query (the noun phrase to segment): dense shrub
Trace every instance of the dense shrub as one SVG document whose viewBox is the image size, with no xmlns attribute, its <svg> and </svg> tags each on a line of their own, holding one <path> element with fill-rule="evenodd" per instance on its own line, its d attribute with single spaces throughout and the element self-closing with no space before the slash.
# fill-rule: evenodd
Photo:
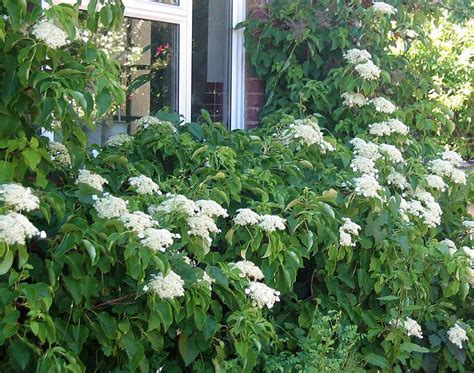
<svg viewBox="0 0 474 373">
<path fill-rule="evenodd" d="M 139 131 L 134 137 L 123 135 L 110 139 L 96 157 L 82 151 L 76 140 L 82 137 L 75 105 L 68 105 L 60 127 L 52 128 L 64 136 L 66 146 L 50 143 L 34 130 L 41 122 L 4 102 L 6 116 L 17 118 L 17 130 L 2 135 L 1 157 L 12 172 L 2 172 L 0 230 L 0 370 L 57 371 L 185 371 L 332 371 L 381 370 L 473 371 L 473 251 L 473 228 L 465 210 L 472 191 L 472 177 L 460 170 L 458 154 L 445 148 L 439 138 L 425 137 L 394 118 L 404 118 L 402 109 L 390 116 L 390 103 L 376 100 L 362 107 L 343 107 L 338 114 L 354 127 L 337 129 L 338 139 L 329 133 L 331 117 L 317 114 L 295 117 L 281 112 L 268 118 L 266 125 L 252 132 L 231 131 L 202 117 L 202 123 L 179 124 L 179 119 L 165 112 L 138 120 Z M 43 73 L 40 60 L 14 94 L 19 99 L 32 99 L 31 107 L 40 107 L 42 96 L 34 78 Z M 95 47 L 89 42 L 76 41 L 57 50 L 40 43 L 45 61 L 59 53 L 55 69 L 64 69 L 72 52 Z M 356 76 L 354 59 L 377 60 L 358 50 L 351 50 L 333 75 Z M 5 40 L 15 31 L 12 15 L 19 9 L 8 1 Z M 23 165 L 25 145 L 42 156 L 37 163 Z M 52 19 L 76 10 L 66 5 L 49 10 Z M 20 70 L 0 62 L 2 77 L 20 74 Z M 119 76 L 113 70 L 107 85 L 112 93 Z M 2 54 L 21 55 L 21 42 L 16 52 L 1 45 Z M 118 91 L 107 100 L 109 106 L 122 95 Z M 76 68 L 92 71 L 85 59 Z M 53 109 L 55 119 L 62 111 L 60 102 Z M 378 94 L 373 80 L 367 95 Z M 82 73 L 78 87 L 91 77 Z M 49 74 L 53 86 L 62 79 Z M 33 40 L 21 30 L 25 44 Z M 104 8 L 116 13 L 118 8 L 109 4 Z M 115 66 L 104 58 L 102 67 Z M 344 96 L 348 103 L 360 96 Z M 355 78 L 352 87 L 365 82 Z"/>
</svg>

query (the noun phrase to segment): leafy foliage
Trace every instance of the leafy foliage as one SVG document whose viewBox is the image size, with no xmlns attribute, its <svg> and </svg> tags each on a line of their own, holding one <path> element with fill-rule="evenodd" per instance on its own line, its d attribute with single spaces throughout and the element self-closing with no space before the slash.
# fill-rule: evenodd
<svg viewBox="0 0 474 373">
<path fill-rule="evenodd" d="M 332 116 L 316 114 L 303 119 L 280 112 L 268 117 L 267 124 L 251 132 L 231 131 L 202 117 L 204 123 L 181 124 L 167 113 L 140 121 L 147 124 L 134 137 L 108 143 L 95 158 L 85 148 L 81 127 L 93 111 L 78 119 L 74 104 L 59 96 L 53 106 L 54 118 L 61 118 L 61 127 L 54 128 L 62 137 L 73 162 L 70 166 L 48 151 L 48 140 L 37 133 L 40 123 L 27 110 L 40 107 L 43 99 L 29 79 L 14 93 L 19 100 L 29 100 L 29 107 L 4 105 L 7 119 L 18 120 L 18 131 L 2 134 L 1 156 L 7 164 L 0 173 L 3 184 L 20 183 L 30 187 L 39 198 L 37 210 L 21 211 L 47 238 L 35 235 L 24 244 L 7 244 L 8 235 L 18 231 L 0 225 L 0 370 L 75 371 L 200 371 L 275 371 L 291 364 L 295 371 L 356 369 L 377 370 L 473 371 L 474 332 L 471 258 L 466 250 L 450 251 L 446 238 L 456 241 L 457 246 L 472 246 L 472 233 L 463 226 L 467 205 L 473 193 L 472 175 L 463 183 L 445 178 L 446 190 L 437 190 L 426 181 L 434 160 L 449 155 L 439 138 L 409 133 L 373 138 L 361 124 L 389 118 L 372 107 L 341 109 L 339 115 L 347 122 L 358 120 L 359 129 L 331 128 Z M 106 89 L 111 98 L 92 106 L 113 106 L 123 95 L 114 89 L 118 81 L 114 62 L 81 60 L 79 52 L 94 46 L 77 41 L 56 50 L 35 42 L 47 52 L 31 74 L 42 74 L 39 64 L 55 61 L 58 67 L 69 62 L 72 54 L 87 73 L 78 78 L 77 87 L 95 92 Z M 374 199 L 355 189 L 360 172 L 350 165 L 358 153 L 345 134 L 354 132 L 380 150 L 383 143 L 399 148 L 405 162 L 394 163 L 385 155 L 373 160 L 381 186 Z M 403 199 L 421 193 L 424 187 L 444 211 L 439 224 L 427 225 L 423 216 L 404 216 Z M 163 229 L 173 233 L 171 242 L 144 242 L 148 232 L 124 219 L 125 211 L 146 213 Z M 15 32 L 16 17 L 40 19 L 40 11 L 23 12 L 9 2 L 2 3 L 11 18 L 5 22 L 5 40 Z M 91 19 L 113 25 L 121 8 L 107 3 L 98 14 L 90 8 Z M 268 221 L 243 225 L 233 220 L 241 208 L 250 208 L 260 216 L 271 215 Z M 152 193 L 142 195 L 129 179 L 144 175 L 159 186 L 161 195 L 152 183 Z M 210 204 L 208 215 L 194 211 L 193 201 L 213 200 L 226 209 L 225 213 Z M 184 195 L 192 211 L 168 208 L 171 195 Z M 397 170 L 410 185 L 404 193 L 387 180 Z M 459 347 L 447 333 L 456 323 L 467 334 Z M 14 210 L 5 193 L 1 193 L 0 221 Z M 77 182 L 80 167 L 104 177 L 88 185 L 86 177 Z M 340 66 L 327 76 L 337 79 L 354 74 L 351 66 Z M 234 263 L 248 259 L 260 269 L 244 274 Z M 47 11 L 61 20 L 61 12 L 77 13 L 77 8 L 63 5 Z M 65 78 L 49 71 L 48 78 L 61 94 Z M 189 214 L 204 221 L 209 239 L 190 223 Z M 88 73 L 95 70 L 88 64 L 96 63 L 97 74 L 111 78 L 99 84 Z M 419 324 L 423 339 L 405 325 L 409 317 Z M 1 53 L 17 57 L 22 50 L 8 52 L 2 43 Z M 260 284 L 260 298 L 251 291 L 253 282 Z M 32 41 L 28 33 L 18 32 L 25 44 Z M 367 94 L 378 92 L 378 84 L 371 82 Z M 350 232 L 351 244 L 343 244 L 343 233 Z M 3 77 L 12 66 L 0 62 Z M 42 155 L 39 161 L 27 151 L 32 149 Z M 357 88 L 363 81 L 346 79 Z M 104 197 L 109 205 L 96 203 Z M 173 281 L 163 282 L 172 272 Z"/>
</svg>

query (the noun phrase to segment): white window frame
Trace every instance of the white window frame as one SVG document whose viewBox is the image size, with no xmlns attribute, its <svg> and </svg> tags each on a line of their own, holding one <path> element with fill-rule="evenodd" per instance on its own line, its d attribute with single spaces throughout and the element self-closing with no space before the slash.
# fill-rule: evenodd
<svg viewBox="0 0 474 373">
<path fill-rule="evenodd" d="M 180 0 L 179 5 L 175 5 L 143 0 L 122 0 L 125 9 L 124 15 L 128 17 L 170 23 L 179 26 L 178 41 L 178 80 L 177 84 L 178 88 L 178 111 L 185 121 L 191 121 L 192 67 L 192 0 Z M 245 129 L 245 58 L 243 29 L 235 30 L 235 26 L 246 18 L 246 0 L 232 0 L 232 20 L 230 81 L 231 85 L 230 92 L 230 129 Z M 75 3 L 75 0 L 54 0 L 53 3 Z M 84 0 L 81 7 L 86 8 L 89 1 Z"/>
</svg>

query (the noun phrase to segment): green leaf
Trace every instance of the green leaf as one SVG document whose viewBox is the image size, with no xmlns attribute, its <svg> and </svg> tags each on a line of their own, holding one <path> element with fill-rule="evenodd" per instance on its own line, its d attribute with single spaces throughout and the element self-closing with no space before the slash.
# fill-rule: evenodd
<svg viewBox="0 0 474 373">
<path fill-rule="evenodd" d="M 184 330 L 180 335 L 178 343 L 178 347 L 181 357 L 182 357 L 186 367 L 190 365 L 197 357 L 200 351 L 193 339 L 190 339 Z"/>
<path fill-rule="evenodd" d="M 26 163 L 30 168 L 31 170 L 35 170 L 37 166 L 41 160 L 41 154 L 35 150 L 27 149 L 22 152 L 23 157 L 26 162 Z"/>
<path fill-rule="evenodd" d="M 367 362 L 373 365 L 381 368 L 385 368 L 385 369 L 389 367 L 389 363 L 387 359 L 384 357 L 383 356 L 372 353 L 367 356 Z"/>
<path fill-rule="evenodd" d="M 411 352 L 427 353 L 430 351 L 426 348 L 413 343 L 402 343 L 400 346 L 400 350 L 402 351 Z"/>
<path fill-rule="evenodd" d="M 14 258 L 14 254 L 13 251 L 9 250 L 8 250 L 4 258 L 1 260 L 0 265 L 0 275 L 2 275 L 8 272 L 10 269 L 13 263 Z"/>
<path fill-rule="evenodd" d="M 93 244 L 89 241 L 85 239 L 83 239 L 82 242 L 88 253 L 91 260 L 92 265 L 96 264 L 96 260 L 97 256 L 96 250 Z"/>
<path fill-rule="evenodd" d="M 8 347 L 8 351 L 9 355 L 13 361 L 14 365 L 20 367 L 22 371 L 27 367 L 30 361 L 31 355 L 29 349 L 25 343 L 19 339 L 15 339 L 14 341 L 10 343 Z"/>
</svg>

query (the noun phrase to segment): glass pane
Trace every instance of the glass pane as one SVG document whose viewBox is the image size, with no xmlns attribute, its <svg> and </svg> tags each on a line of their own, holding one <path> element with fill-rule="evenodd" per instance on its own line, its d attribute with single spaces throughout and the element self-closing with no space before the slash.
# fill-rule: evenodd
<svg viewBox="0 0 474 373">
<path fill-rule="evenodd" d="M 121 83 L 127 94 L 126 103 L 116 110 L 114 117 L 98 125 L 95 131 L 87 130 L 90 144 L 103 144 L 109 137 L 122 133 L 131 132 L 130 123 L 140 117 L 153 114 L 166 107 L 174 111 L 178 110 L 177 99 L 178 95 L 177 86 L 178 33 L 180 29 L 178 25 L 161 22 L 131 18 L 125 18 L 123 28 L 119 31 L 112 32 L 103 30 L 92 36 L 94 42 L 110 56 L 115 58 L 122 64 Z"/>
<path fill-rule="evenodd" d="M 129 122 L 139 117 L 152 114 L 166 106 L 177 111 L 177 41 L 178 25 L 155 21 L 126 18 L 126 41 L 127 49 L 131 52 L 122 62 L 125 67 L 125 71 L 122 82 L 127 89 L 127 101 L 117 114 L 117 120 Z"/>
<path fill-rule="evenodd" d="M 230 61 L 231 13 L 231 0 L 193 0 L 193 28 L 192 103 L 192 119 L 195 120 L 199 115 L 200 109 L 205 109 L 210 113 L 212 120 L 227 122 L 229 118 L 230 86 L 229 82 L 230 70 Z"/>
</svg>

